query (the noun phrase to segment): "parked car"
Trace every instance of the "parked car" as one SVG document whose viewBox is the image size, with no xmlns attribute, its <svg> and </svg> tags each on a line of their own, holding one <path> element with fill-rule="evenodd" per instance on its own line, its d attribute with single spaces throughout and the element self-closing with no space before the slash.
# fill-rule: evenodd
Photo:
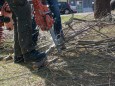
<svg viewBox="0 0 115 86">
<path fill-rule="evenodd" d="M 111 0 L 110 4 L 111 8 L 111 10 L 115 10 L 115 0 Z"/>
<path fill-rule="evenodd" d="M 68 14 L 76 12 L 72 10 L 70 6 L 67 2 L 57 2 L 59 3 L 58 6 L 59 4 L 60 13 L 63 14 Z"/>
</svg>

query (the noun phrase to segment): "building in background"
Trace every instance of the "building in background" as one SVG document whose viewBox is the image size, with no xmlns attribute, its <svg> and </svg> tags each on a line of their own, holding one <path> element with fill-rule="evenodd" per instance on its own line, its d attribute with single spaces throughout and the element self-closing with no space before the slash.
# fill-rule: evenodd
<svg viewBox="0 0 115 86">
<path fill-rule="evenodd" d="M 94 0 L 58 0 L 58 2 L 68 2 L 69 3 L 72 10 L 77 10 L 78 13 L 83 12 L 92 12 L 93 10 L 92 2 L 94 2 Z M 31 1 L 33 0 L 27 0 L 32 3 Z"/>
<path fill-rule="evenodd" d="M 94 0 L 82 0 L 83 10 L 83 12 L 89 12 L 93 11 L 93 6 L 92 2 L 94 2 Z"/>
<path fill-rule="evenodd" d="M 77 12 L 92 12 L 93 10 L 92 6 L 92 2 L 94 2 L 94 0 L 57 0 L 60 2 L 67 2 L 71 5 L 70 6 L 73 10 L 77 10 Z"/>
</svg>

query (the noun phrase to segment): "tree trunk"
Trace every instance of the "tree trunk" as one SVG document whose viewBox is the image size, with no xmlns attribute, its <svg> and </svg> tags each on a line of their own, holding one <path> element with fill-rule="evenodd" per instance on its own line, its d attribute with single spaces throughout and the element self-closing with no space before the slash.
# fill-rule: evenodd
<svg viewBox="0 0 115 86">
<path fill-rule="evenodd" d="M 94 5 L 94 16 L 96 19 L 101 18 L 102 18 L 108 15 L 108 13 L 111 13 L 110 6 L 110 1 L 112 0 L 95 0 Z"/>
</svg>

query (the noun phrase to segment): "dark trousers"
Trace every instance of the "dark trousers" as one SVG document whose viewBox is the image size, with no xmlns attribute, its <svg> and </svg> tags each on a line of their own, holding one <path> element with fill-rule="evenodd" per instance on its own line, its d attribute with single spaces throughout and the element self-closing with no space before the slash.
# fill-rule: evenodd
<svg viewBox="0 0 115 86">
<path fill-rule="evenodd" d="M 60 12 L 57 0 L 47 0 L 50 7 L 51 12 L 52 11 L 55 22 L 54 25 L 54 30 L 56 35 L 60 34 L 61 35 L 63 36 L 63 34 L 61 22 Z"/>
<path fill-rule="evenodd" d="M 6 0 L 8 3 L 14 14 L 13 16 L 14 24 L 14 43 L 15 41 L 14 48 L 14 52 L 15 56 L 19 56 L 26 53 L 31 51 L 35 49 L 35 46 L 32 38 L 33 36 L 32 37 L 33 33 L 32 27 L 31 14 L 31 9 L 30 4 L 26 1 L 28 0 Z"/>
</svg>

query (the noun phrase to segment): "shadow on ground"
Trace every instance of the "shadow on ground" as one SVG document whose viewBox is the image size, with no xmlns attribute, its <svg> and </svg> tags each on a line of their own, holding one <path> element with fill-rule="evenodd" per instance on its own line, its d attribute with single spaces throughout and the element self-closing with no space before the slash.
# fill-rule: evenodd
<svg viewBox="0 0 115 86">
<path fill-rule="evenodd" d="M 109 60 L 101 58 L 96 55 L 90 54 L 92 53 L 88 53 L 82 52 L 78 54 L 80 55 L 75 55 L 75 54 L 71 52 L 63 56 L 59 57 L 59 58 L 56 62 L 51 64 L 47 67 L 43 68 L 39 70 L 35 70 L 31 69 L 31 65 L 21 64 L 23 66 L 27 67 L 31 72 L 33 74 L 38 77 L 42 78 L 43 81 L 40 82 L 39 80 L 34 83 L 34 86 L 115 86 L 115 65 L 114 61 Z M 54 58 L 57 56 L 51 56 L 48 58 Z M 30 86 L 32 86 L 33 82 L 30 81 Z"/>
</svg>

